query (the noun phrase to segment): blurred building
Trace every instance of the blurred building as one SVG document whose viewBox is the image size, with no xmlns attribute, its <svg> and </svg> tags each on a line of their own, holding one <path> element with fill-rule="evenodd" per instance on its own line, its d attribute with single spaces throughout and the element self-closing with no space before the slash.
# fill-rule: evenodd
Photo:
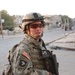
<svg viewBox="0 0 75 75">
<path fill-rule="evenodd" d="M 52 28 L 59 27 L 61 23 L 61 16 L 59 15 L 44 15 L 45 19 L 46 20 L 44 20 L 46 25 L 45 29 L 49 29 L 48 30 Z"/>
<path fill-rule="evenodd" d="M 19 15 L 15 15 L 15 17 L 14 21 L 17 27 L 18 26 L 22 24 L 22 20 L 23 16 Z"/>
<path fill-rule="evenodd" d="M 15 15 L 15 20 L 14 18 L 15 25 L 14 32 L 18 32 L 18 33 L 23 31 L 18 27 L 22 24 L 22 21 L 23 15 Z"/>
</svg>

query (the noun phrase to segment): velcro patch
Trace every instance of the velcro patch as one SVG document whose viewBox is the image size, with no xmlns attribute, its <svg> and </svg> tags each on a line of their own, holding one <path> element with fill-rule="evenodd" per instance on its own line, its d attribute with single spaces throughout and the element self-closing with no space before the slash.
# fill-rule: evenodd
<svg viewBox="0 0 75 75">
<path fill-rule="evenodd" d="M 30 58 L 29 54 L 25 51 L 23 51 L 22 54 L 24 56 L 29 60 L 30 60 Z"/>
</svg>

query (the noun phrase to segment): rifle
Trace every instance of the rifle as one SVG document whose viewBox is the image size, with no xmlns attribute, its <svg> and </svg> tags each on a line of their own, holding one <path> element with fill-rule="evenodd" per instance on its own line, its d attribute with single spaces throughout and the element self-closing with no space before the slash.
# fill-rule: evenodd
<svg viewBox="0 0 75 75">
<path fill-rule="evenodd" d="M 45 69 L 50 72 L 54 75 L 59 75 L 58 68 L 58 63 L 56 57 L 55 53 L 54 55 L 52 51 L 46 50 L 44 50 L 42 51 L 43 59 L 45 62 Z"/>
</svg>

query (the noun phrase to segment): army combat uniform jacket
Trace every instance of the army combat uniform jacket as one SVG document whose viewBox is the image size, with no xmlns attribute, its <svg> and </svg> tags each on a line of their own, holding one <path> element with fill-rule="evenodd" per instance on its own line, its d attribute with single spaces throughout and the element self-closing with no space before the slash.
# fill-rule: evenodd
<svg viewBox="0 0 75 75">
<path fill-rule="evenodd" d="M 42 50 L 45 50 L 46 49 L 44 45 L 43 47 L 43 43 L 44 43 L 42 39 L 41 39 L 38 41 L 37 41 L 33 38 L 30 36 L 26 34 L 25 37 L 16 48 L 16 49 L 13 53 L 13 55 L 11 55 L 11 50 L 9 53 L 9 57 L 8 58 L 10 63 L 12 67 L 11 70 L 12 68 L 12 74 L 10 75 L 52 75 L 45 69 L 44 65 L 45 67 L 44 60 L 42 58 Z M 12 56 L 13 58 L 14 59 L 11 58 Z"/>
</svg>

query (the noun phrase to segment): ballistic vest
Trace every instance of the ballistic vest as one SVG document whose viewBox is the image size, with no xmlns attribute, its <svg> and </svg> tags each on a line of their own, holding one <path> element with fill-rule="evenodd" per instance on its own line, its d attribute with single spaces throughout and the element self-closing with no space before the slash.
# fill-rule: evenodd
<svg viewBox="0 0 75 75">
<path fill-rule="evenodd" d="M 36 40 L 29 36 L 28 36 L 24 39 L 23 43 L 24 42 L 28 45 L 28 49 L 30 47 L 29 53 L 31 58 L 31 60 L 33 64 L 34 68 L 40 69 L 44 69 L 44 62 L 42 58 L 42 49 L 44 49 L 46 48 L 42 46 L 43 41 L 41 39 L 40 42 L 37 42 Z"/>
</svg>

